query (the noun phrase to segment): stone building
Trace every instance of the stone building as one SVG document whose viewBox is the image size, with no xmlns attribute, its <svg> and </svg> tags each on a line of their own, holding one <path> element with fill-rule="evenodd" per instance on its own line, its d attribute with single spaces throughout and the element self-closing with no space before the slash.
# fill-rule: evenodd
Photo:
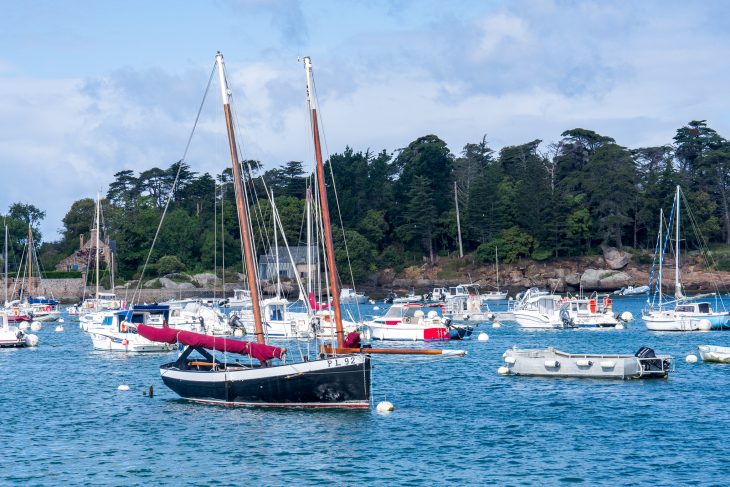
<svg viewBox="0 0 730 487">
<path fill-rule="evenodd" d="M 285 247 L 278 247 L 279 272 L 280 276 L 286 280 L 294 280 L 297 273 L 302 279 L 306 279 L 308 274 L 307 263 L 307 246 L 295 246 L 288 249 Z M 265 254 L 259 256 L 259 279 L 266 280 L 272 281 L 276 279 L 276 249 L 272 249 L 269 253 Z M 316 248 L 312 247 L 312 262 L 310 270 L 314 274 L 318 267 L 318 258 Z M 293 266 L 288 253 L 290 252 L 295 265 Z"/>
<path fill-rule="evenodd" d="M 69 256 L 60 261 L 56 266 L 56 271 L 75 271 L 86 272 L 90 269 L 93 270 L 96 264 L 95 260 L 96 256 L 96 229 L 91 229 L 89 238 L 85 242 L 84 234 L 79 235 L 80 242 L 79 249 Z M 99 248 L 100 268 L 109 268 L 112 260 L 112 255 L 116 250 L 116 242 L 107 238 L 99 241 Z"/>
</svg>

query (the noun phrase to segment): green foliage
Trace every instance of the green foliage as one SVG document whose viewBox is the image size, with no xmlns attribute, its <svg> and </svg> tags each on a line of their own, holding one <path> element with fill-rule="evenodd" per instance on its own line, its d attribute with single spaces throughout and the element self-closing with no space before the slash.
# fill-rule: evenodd
<svg viewBox="0 0 730 487">
<path fill-rule="evenodd" d="M 157 260 L 156 268 L 158 275 L 166 275 L 180 272 L 185 270 L 185 265 L 177 256 L 173 255 L 166 255 Z"/>
<path fill-rule="evenodd" d="M 52 279 L 75 278 L 81 278 L 83 275 L 83 273 L 79 271 L 48 271 L 43 273 L 44 278 Z"/>
<path fill-rule="evenodd" d="M 493 240 L 478 247 L 475 253 L 475 261 L 482 263 L 495 261 L 494 249 L 496 245 L 500 257 L 500 261 L 507 263 L 515 262 L 518 259 L 532 256 L 539 244 L 532 236 L 521 230 L 518 227 L 514 226 L 500 232 L 498 237 Z"/>
</svg>

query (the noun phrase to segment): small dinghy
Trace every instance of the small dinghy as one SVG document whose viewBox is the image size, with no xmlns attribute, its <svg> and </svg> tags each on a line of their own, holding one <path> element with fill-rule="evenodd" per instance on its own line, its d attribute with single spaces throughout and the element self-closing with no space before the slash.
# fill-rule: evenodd
<svg viewBox="0 0 730 487">
<path fill-rule="evenodd" d="M 698 348 L 701 358 L 705 362 L 730 363 L 730 347 L 725 347 L 709 345 L 699 345 Z"/>
<path fill-rule="evenodd" d="M 643 347 L 634 355 L 594 354 L 572 354 L 559 351 L 553 348 L 543 349 L 508 349 L 503 355 L 506 367 L 511 374 L 531 376 L 624 379 L 632 379 L 662 377 L 666 377 L 670 371 L 672 357 L 668 355 L 656 355 L 653 350 L 647 347 Z"/>
</svg>

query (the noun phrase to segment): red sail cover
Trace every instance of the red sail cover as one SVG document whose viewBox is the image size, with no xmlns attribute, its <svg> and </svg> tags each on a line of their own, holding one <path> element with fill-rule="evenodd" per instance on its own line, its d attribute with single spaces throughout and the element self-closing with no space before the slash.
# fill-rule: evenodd
<svg viewBox="0 0 730 487">
<path fill-rule="evenodd" d="M 285 352 L 283 348 L 237 340 L 217 337 L 166 327 L 162 328 L 139 324 L 137 328 L 138 333 L 148 340 L 173 344 L 180 343 L 188 346 L 197 347 L 224 352 L 248 355 L 260 361 L 266 361 L 275 358 L 281 358 Z"/>
<path fill-rule="evenodd" d="M 321 310 L 326 309 L 331 305 L 323 303 L 318 303 L 315 299 L 314 293 L 313 292 L 309 292 L 309 299 L 310 307 L 314 310 Z"/>
</svg>

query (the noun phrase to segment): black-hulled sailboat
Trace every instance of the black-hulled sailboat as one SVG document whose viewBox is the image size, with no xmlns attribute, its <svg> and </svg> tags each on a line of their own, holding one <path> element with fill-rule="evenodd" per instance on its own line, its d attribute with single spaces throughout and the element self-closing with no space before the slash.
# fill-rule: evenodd
<svg viewBox="0 0 730 487">
<path fill-rule="evenodd" d="M 335 317 L 338 343 L 356 353 L 323 353 L 315 360 L 292 363 L 286 362 L 286 349 L 267 345 L 263 329 L 259 295 L 257 287 L 258 279 L 253 247 L 249 208 L 246 187 L 243 183 L 230 106 L 231 97 L 225 74 L 223 56 L 218 52 L 216 63 L 225 115 L 233 172 L 237 208 L 247 274 L 251 295 L 257 343 L 213 337 L 166 328 L 153 328 L 139 324 L 138 332 L 150 340 L 184 344 L 186 348 L 175 362 L 162 365 L 160 369 L 163 382 L 183 398 L 196 401 L 246 406 L 332 407 L 353 408 L 369 408 L 371 392 L 371 372 L 370 357 L 359 348 L 356 333 L 346 342 L 343 331 L 331 228 L 325 186 L 316 110 L 312 89 L 311 65 L 309 58 L 305 59 L 308 97 L 314 141 L 327 262 Z M 237 361 L 221 360 L 207 350 L 223 351 L 226 358 L 230 352 L 248 355 L 252 360 Z M 198 352 L 203 358 L 190 358 L 194 351 Z"/>
</svg>

